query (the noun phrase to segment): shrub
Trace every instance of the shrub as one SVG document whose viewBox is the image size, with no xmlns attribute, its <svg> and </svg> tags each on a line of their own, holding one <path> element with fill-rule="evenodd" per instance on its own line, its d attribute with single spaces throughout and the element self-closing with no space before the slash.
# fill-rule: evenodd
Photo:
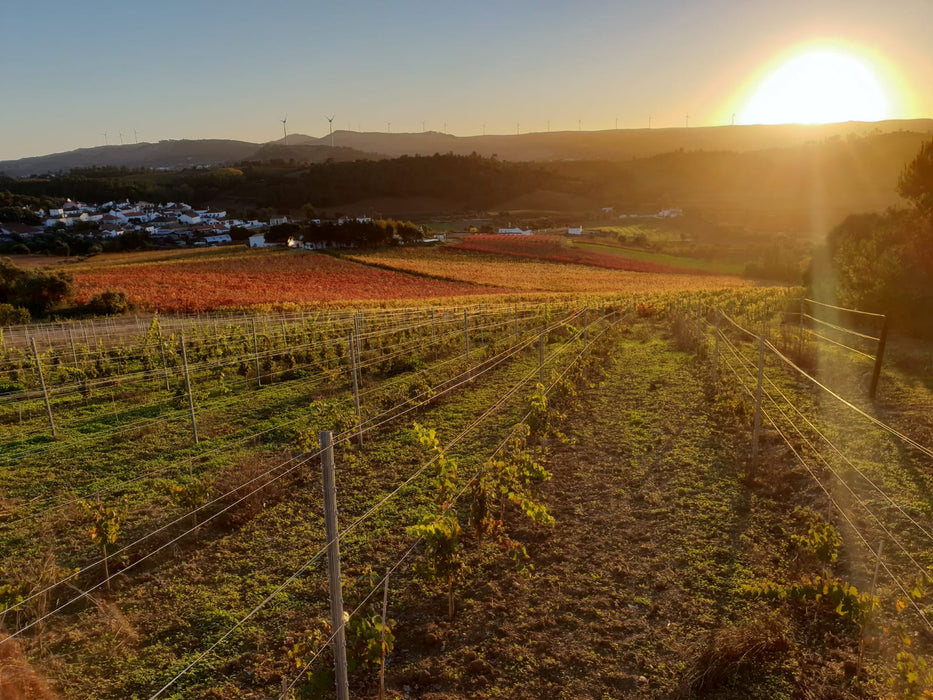
<svg viewBox="0 0 933 700">
<path fill-rule="evenodd" d="M 28 324 L 31 320 L 31 316 L 28 310 L 21 307 L 17 307 L 7 303 L 0 303 L 0 326 L 5 326 L 21 324 Z"/>
<path fill-rule="evenodd" d="M 128 311 L 131 307 L 129 300 L 125 293 L 118 291 L 108 290 L 93 296 L 86 305 L 88 311 L 96 315 L 115 315 L 122 314 Z"/>
</svg>

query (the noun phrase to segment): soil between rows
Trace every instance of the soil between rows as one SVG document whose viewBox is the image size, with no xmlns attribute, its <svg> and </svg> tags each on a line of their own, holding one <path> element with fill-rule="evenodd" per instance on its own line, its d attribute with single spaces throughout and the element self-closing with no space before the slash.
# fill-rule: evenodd
<svg viewBox="0 0 933 700">
<path fill-rule="evenodd" d="M 616 348 L 602 386 L 588 390 L 561 429 L 575 438 L 572 444 L 551 442 L 547 464 L 553 475 L 544 492 L 557 524 L 552 528 L 516 523 L 509 534 L 527 545 L 534 569 L 530 576 L 517 574 L 508 559 L 501 556 L 474 575 L 459 593 L 456 620 L 446 621 L 440 595 L 400 604 L 396 649 L 387 672 L 388 687 L 403 697 L 465 698 L 851 697 L 847 672 L 853 652 L 851 640 L 831 621 L 814 636 L 805 622 L 783 619 L 769 608 L 739 593 L 740 586 L 785 565 L 781 540 L 795 503 L 782 488 L 762 488 L 763 476 L 746 478 L 747 435 L 711 396 L 706 365 L 639 325 Z M 801 489 L 796 496 L 804 504 L 812 495 Z"/>
</svg>

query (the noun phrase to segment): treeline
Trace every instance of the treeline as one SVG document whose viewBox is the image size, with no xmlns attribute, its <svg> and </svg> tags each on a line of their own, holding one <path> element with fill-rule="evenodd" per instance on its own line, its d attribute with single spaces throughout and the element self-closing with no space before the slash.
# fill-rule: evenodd
<svg viewBox="0 0 933 700">
<path fill-rule="evenodd" d="M 848 217 L 828 234 L 825 245 L 815 256 L 809 275 L 809 283 L 819 298 L 832 299 L 842 305 L 890 315 L 899 328 L 927 336 L 933 335 L 933 140 L 924 144 L 912 162 L 905 167 L 898 182 L 897 191 L 913 205 L 905 209 L 890 209 L 883 213 L 853 215 Z"/>
<path fill-rule="evenodd" d="M 376 247 L 416 241 L 422 239 L 422 229 L 410 222 L 400 222 L 389 218 L 369 221 L 348 220 L 343 223 L 329 222 L 304 226 L 292 223 L 281 224 L 271 227 L 265 239 L 271 242 L 285 242 L 290 238 L 314 244 L 321 244 L 328 247 Z"/>
<path fill-rule="evenodd" d="M 15 194 L 35 197 L 70 198 L 90 202 L 121 200 L 161 202 L 182 201 L 195 205 L 208 205 L 219 199 L 239 201 L 243 207 L 272 207 L 281 211 L 296 210 L 309 203 L 328 208 L 379 197 L 432 197 L 445 202 L 455 202 L 458 209 L 482 209 L 494 206 L 505 199 L 539 189 L 562 190 L 571 185 L 565 177 L 540 165 L 502 162 L 492 157 L 437 155 L 427 157 L 404 157 L 388 160 L 320 163 L 316 164 L 247 162 L 236 167 L 163 173 L 122 168 L 92 168 L 32 179 L 0 179 L 0 188 Z"/>
</svg>

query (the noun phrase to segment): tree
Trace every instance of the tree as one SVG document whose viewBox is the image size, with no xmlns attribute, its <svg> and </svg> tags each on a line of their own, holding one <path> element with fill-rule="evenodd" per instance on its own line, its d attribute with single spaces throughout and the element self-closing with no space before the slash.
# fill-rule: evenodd
<svg viewBox="0 0 933 700">
<path fill-rule="evenodd" d="M 933 213 L 933 140 L 923 144 L 919 152 L 911 162 L 905 168 L 898 179 L 897 191 L 903 198 L 910 200 L 920 210 L 926 213 Z"/>
</svg>

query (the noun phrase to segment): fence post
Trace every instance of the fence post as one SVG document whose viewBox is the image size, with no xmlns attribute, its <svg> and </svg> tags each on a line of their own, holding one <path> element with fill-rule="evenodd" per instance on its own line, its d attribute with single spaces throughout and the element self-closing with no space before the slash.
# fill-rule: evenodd
<svg viewBox="0 0 933 700">
<path fill-rule="evenodd" d="M 257 386 L 261 386 L 261 374 L 260 361 L 259 357 L 257 335 L 255 325 L 255 320 L 254 317 L 251 321 L 251 326 L 253 341 L 257 380 Z"/>
<path fill-rule="evenodd" d="M 333 633 L 333 650 L 335 661 L 336 691 L 338 700 L 349 700 L 346 651 L 340 566 L 334 461 L 332 433 L 328 431 L 322 431 L 319 436 L 322 450 L 323 493 L 325 510 L 325 529 L 327 541 L 327 558 L 331 621 Z"/>
<path fill-rule="evenodd" d="M 869 394 L 870 398 L 874 400 L 880 375 L 886 343 L 889 323 L 887 314 L 885 315 L 879 339 L 875 363 L 873 371 Z"/>
<path fill-rule="evenodd" d="M 757 467 L 758 454 L 759 450 L 759 441 L 761 424 L 763 381 L 765 335 L 761 334 L 759 340 L 759 353 L 757 383 L 755 398 L 755 409 L 753 435 L 752 467 Z"/>
<path fill-rule="evenodd" d="M 799 321 L 798 330 L 798 360 L 802 360 L 802 349 L 803 341 L 804 321 L 805 307 L 806 299 L 802 299 L 800 303 Z"/>
<path fill-rule="evenodd" d="M 876 557 L 876 564 L 872 580 L 870 596 L 870 600 L 873 605 L 874 602 L 877 579 L 881 562 L 884 540 L 880 540 Z M 860 679 L 865 639 L 864 626 L 862 626 L 860 637 L 860 641 L 856 672 L 855 677 L 858 681 Z"/>
<path fill-rule="evenodd" d="M 281 323 L 283 339 L 283 349 L 288 349 L 288 343 L 286 326 L 286 322 L 284 316 L 281 319 Z"/>
<path fill-rule="evenodd" d="M 469 335 L 468 328 L 468 313 L 466 309 L 464 309 L 463 314 L 463 328 L 464 336 L 465 352 L 466 360 L 469 361 L 470 355 Z"/>
<path fill-rule="evenodd" d="M 583 310 L 583 337 L 584 345 L 586 345 L 588 341 L 588 306 L 585 306 Z"/>
<path fill-rule="evenodd" d="M 29 340 L 33 353 L 44 401 L 51 432 L 53 438 L 57 438 L 47 387 L 45 382 L 40 360 L 34 338 L 30 336 Z"/>
<path fill-rule="evenodd" d="M 538 348 L 539 362 L 539 382 L 543 385 L 545 380 L 544 375 L 544 333 L 542 330 L 539 334 Z"/>
<path fill-rule="evenodd" d="M 79 367 L 78 366 L 78 362 L 75 343 L 73 332 L 69 326 L 68 331 L 70 345 L 73 357 L 73 363 L 75 368 Z"/>
<path fill-rule="evenodd" d="M 381 624 L 381 654 L 379 684 L 379 700 L 385 700 L 385 640 L 389 584 L 389 580 L 391 569 L 387 568 L 385 576 L 384 585 Z"/>
<path fill-rule="evenodd" d="M 714 386 L 718 386 L 719 380 L 719 363 L 720 341 L 720 313 L 718 307 L 715 314 L 714 333 L 713 371 Z"/>
<path fill-rule="evenodd" d="M 180 335 L 180 344 L 182 356 L 184 377 L 188 396 L 189 407 L 192 430 L 192 434 L 195 446 L 199 443 L 195 417 L 195 410 L 188 366 L 184 336 Z"/>
<path fill-rule="evenodd" d="M 170 391 L 169 372 L 165 352 L 164 343 L 164 339 L 161 332 L 161 328 L 160 327 L 158 336 L 159 342 L 160 352 L 163 368 L 166 390 L 166 391 Z"/>
<path fill-rule="evenodd" d="M 360 447 L 362 447 L 363 441 L 361 423 L 362 425 L 359 387 L 359 383 L 357 373 L 356 348 L 354 334 L 351 330 L 348 337 L 349 354 L 348 358 L 349 362 L 352 381 L 352 385 L 357 422 L 358 440 Z"/>
</svg>

